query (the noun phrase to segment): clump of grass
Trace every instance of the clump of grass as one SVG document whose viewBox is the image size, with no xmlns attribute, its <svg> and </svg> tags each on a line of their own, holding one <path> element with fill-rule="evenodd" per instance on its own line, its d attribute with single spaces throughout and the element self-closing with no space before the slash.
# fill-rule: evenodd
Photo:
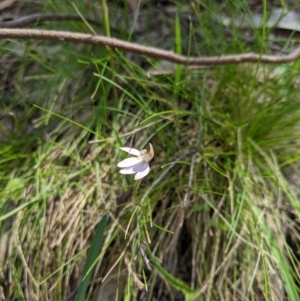
<svg viewBox="0 0 300 301">
<path fill-rule="evenodd" d="M 1 265 L 5 281 L 11 275 L 12 281 L 0 283 L 7 298 L 33 300 L 59 300 L 76 294 L 81 280 L 87 279 L 89 272 L 93 270 L 93 277 L 87 292 L 86 299 L 97 300 L 107 291 L 125 300 L 279 300 L 298 300 L 298 263 L 296 249 L 299 227 L 299 205 L 290 174 L 297 172 L 299 138 L 298 63 L 280 66 L 262 66 L 258 64 L 206 68 L 193 71 L 180 66 L 172 73 L 149 76 L 137 61 L 123 53 L 77 45 L 12 42 L 5 42 L 0 49 L 0 53 L 13 60 L 13 66 L 6 75 L 10 90 L 1 90 L 3 118 L 1 122 L 1 205 L 2 240 Z M 195 18 L 201 17 L 201 22 L 190 25 L 188 39 L 183 35 L 179 16 L 174 24 L 175 43 L 169 46 L 180 53 L 198 44 L 194 38 L 199 31 L 206 37 L 204 48 L 209 53 L 246 51 L 249 47 L 236 28 L 229 47 L 224 34 L 209 22 L 212 11 L 218 17 L 220 7 L 210 4 L 200 17 L 195 5 Z M 132 177 L 118 174 L 116 165 L 123 157 L 117 147 L 125 145 L 141 148 L 150 141 L 155 146 L 155 156 L 150 174 L 141 182 L 134 182 Z M 109 218 L 101 250 L 88 253 L 88 247 L 96 245 L 95 229 L 107 214 Z M 52 1 L 51 6 L 45 4 L 45 10 L 74 12 L 66 2 Z M 88 31 L 86 26 L 67 22 L 67 28 Z M 75 8 L 83 14 L 89 14 L 78 0 Z M 44 24 L 45 27 L 61 28 L 61 24 Z M 265 37 L 253 47 L 265 45 Z M 84 297 L 86 286 L 76 297 Z M 158 63 L 148 59 L 147 66 Z M 243 5 L 241 13 L 250 9 Z M 221 42 L 216 46 L 216 34 Z M 98 13 L 102 8 L 94 6 Z"/>
</svg>

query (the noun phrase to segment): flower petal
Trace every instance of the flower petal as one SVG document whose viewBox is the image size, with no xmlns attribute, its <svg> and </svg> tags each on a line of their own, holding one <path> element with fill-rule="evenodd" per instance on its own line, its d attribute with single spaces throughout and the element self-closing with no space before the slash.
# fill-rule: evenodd
<svg viewBox="0 0 300 301">
<path fill-rule="evenodd" d="M 142 161 L 137 164 L 133 166 L 121 169 L 119 172 L 122 174 L 134 174 L 138 172 L 143 171 L 148 166 L 147 162 Z"/>
<path fill-rule="evenodd" d="M 139 156 L 140 156 L 140 151 L 136 149 L 128 147 L 120 147 L 120 149 L 132 155 Z"/>
<path fill-rule="evenodd" d="M 141 155 L 143 159 L 143 160 L 148 162 L 151 161 L 154 155 L 154 151 L 153 147 L 151 143 L 149 143 L 150 148 L 149 152 L 148 150 L 143 150 L 141 151 Z"/>
<path fill-rule="evenodd" d="M 143 178 L 149 173 L 150 169 L 150 168 L 147 162 L 144 162 L 143 166 L 140 166 L 139 169 L 136 174 L 134 178 L 135 180 L 139 180 Z M 136 167 L 135 169 L 137 169 Z"/>
<path fill-rule="evenodd" d="M 143 161 L 142 159 L 135 157 L 131 157 L 129 158 L 122 160 L 124 161 L 119 162 L 117 166 L 120 168 L 124 168 L 131 167 Z"/>
<path fill-rule="evenodd" d="M 153 147 L 151 143 L 149 143 L 150 149 L 150 151 L 149 151 L 151 155 L 151 160 L 154 156 L 154 151 Z"/>
<path fill-rule="evenodd" d="M 129 168 L 124 168 L 119 171 L 119 173 L 124 174 L 135 174 L 136 172 L 134 169 L 134 167 L 127 167 Z"/>
</svg>

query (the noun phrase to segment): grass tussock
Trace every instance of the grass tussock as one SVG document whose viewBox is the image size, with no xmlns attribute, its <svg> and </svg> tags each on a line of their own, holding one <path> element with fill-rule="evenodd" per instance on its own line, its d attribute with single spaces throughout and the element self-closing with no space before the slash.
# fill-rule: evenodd
<svg viewBox="0 0 300 301">
<path fill-rule="evenodd" d="M 248 300 L 299 300 L 299 270 L 299 125 L 300 107 L 299 62 L 282 65 L 249 64 L 192 69 L 188 67 L 167 65 L 155 60 L 108 49 L 62 43 L 7 40 L 0 43 L 0 154 L 0 231 L 0 292 L 9 300 Z M 101 17 L 102 26 L 97 27 L 85 22 L 46 22 L 32 27 L 100 33 L 193 55 L 201 53 L 212 55 L 254 51 L 272 52 L 274 44 L 289 50 L 298 38 L 289 36 L 275 41 L 269 30 L 249 27 L 247 32 L 233 26 L 224 30 L 222 23 L 216 21 L 225 13 L 233 18 L 235 14 L 251 16 L 251 9 L 258 11 L 261 7 L 227 1 L 221 5 L 211 1 L 205 6 L 197 2 L 192 6 L 165 4 L 168 12 L 156 14 L 157 7 L 150 3 L 132 13 L 126 2 L 104 1 L 100 3 L 76 1 L 71 5 L 66 1 L 25 1 L 9 8 L 15 15 L 21 7 L 25 11 L 80 14 L 92 18 Z M 118 148 L 125 145 L 143 150 L 150 141 L 156 150 L 149 175 L 140 182 L 118 173 L 117 163 L 127 156 Z M 152 15 L 155 14 L 162 34 L 157 35 Z M 265 6 L 261 13 L 269 14 L 272 7 Z M 137 26 L 143 20 L 142 32 Z M 172 13 L 175 6 L 178 14 Z"/>
</svg>

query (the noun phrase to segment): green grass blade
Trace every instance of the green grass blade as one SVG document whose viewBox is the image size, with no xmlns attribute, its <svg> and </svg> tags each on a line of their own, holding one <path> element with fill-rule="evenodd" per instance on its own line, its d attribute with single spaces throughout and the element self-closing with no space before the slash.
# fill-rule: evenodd
<svg viewBox="0 0 300 301">
<path fill-rule="evenodd" d="M 176 278 L 170 274 L 163 268 L 155 257 L 152 253 L 149 247 L 147 245 L 146 250 L 146 251 L 152 263 L 158 271 L 161 277 L 170 285 L 174 288 L 181 292 L 185 295 L 185 300 L 189 300 L 193 297 L 194 291 L 182 281 Z"/>
<path fill-rule="evenodd" d="M 108 220 L 107 214 L 104 215 L 104 216 L 97 226 L 95 234 L 89 250 L 87 256 L 86 262 L 83 271 L 82 276 L 82 280 L 80 283 L 76 297 L 75 301 L 83 301 L 85 298 L 86 293 L 91 279 L 93 270 L 95 268 L 91 268 L 96 260 L 100 250 L 104 236 L 105 231 L 107 222 Z"/>
<path fill-rule="evenodd" d="M 182 54 L 182 45 L 181 28 L 180 21 L 178 13 L 176 15 L 175 27 L 176 41 L 176 53 L 178 54 Z M 181 89 L 180 85 L 182 72 L 182 65 L 178 64 L 176 67 L 175 76 L 175 81 L 174 98 L 176 98 L 177 97 L 179 92 Z"/>
<path fill-rule="evenodd" d="M 282 253 L 279 247 L 276 239 L 272 233 L 271 229 L 270 229 L 265 220 L 266 219 L 260 218 L 261 214 L 262 213 L 258 210 L 254 210 L 256 217 L 260 223 L 261 228 L 262 227 L 263 231 L 270 242 L 271 250 L 272 255 L 274 256 L 277 262 L 278 268 L 280 270 L 286 292 L 289 297 L 289 301 L 298 301 L 300 297 L 298 292 L 297 291 L 295 282 L 292 275 L 293 275 L 292 270 L 291 272 L 290 266 L 286 259 Z"/>
</svg>

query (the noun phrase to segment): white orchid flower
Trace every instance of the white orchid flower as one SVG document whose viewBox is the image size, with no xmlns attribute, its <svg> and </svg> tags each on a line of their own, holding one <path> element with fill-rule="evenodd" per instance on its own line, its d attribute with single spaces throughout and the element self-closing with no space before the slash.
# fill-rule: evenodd
<svg viewBox="0 0 300 301">
<path fill-rule="evenodd" d="M 135 174 L 134 180 L 139 180 L 143 178 L 149 173 L 150 169 L 149 165 L 149 161 L 151 161 L 154 155 L 154 151 L 153 147 L 151 143 L 149 143 L 150 149 L 149 151 L 145 149 L 140 151 L 136 149 L 128 147 L 121 147 L 120 149 L 132 155 L 136 156 L 137 157 L 132 157 L 122 160 L 124 161 L 119 162 L 117 166 L 122 169 L 120 171 L 121 174 Z"/>
</svg>

